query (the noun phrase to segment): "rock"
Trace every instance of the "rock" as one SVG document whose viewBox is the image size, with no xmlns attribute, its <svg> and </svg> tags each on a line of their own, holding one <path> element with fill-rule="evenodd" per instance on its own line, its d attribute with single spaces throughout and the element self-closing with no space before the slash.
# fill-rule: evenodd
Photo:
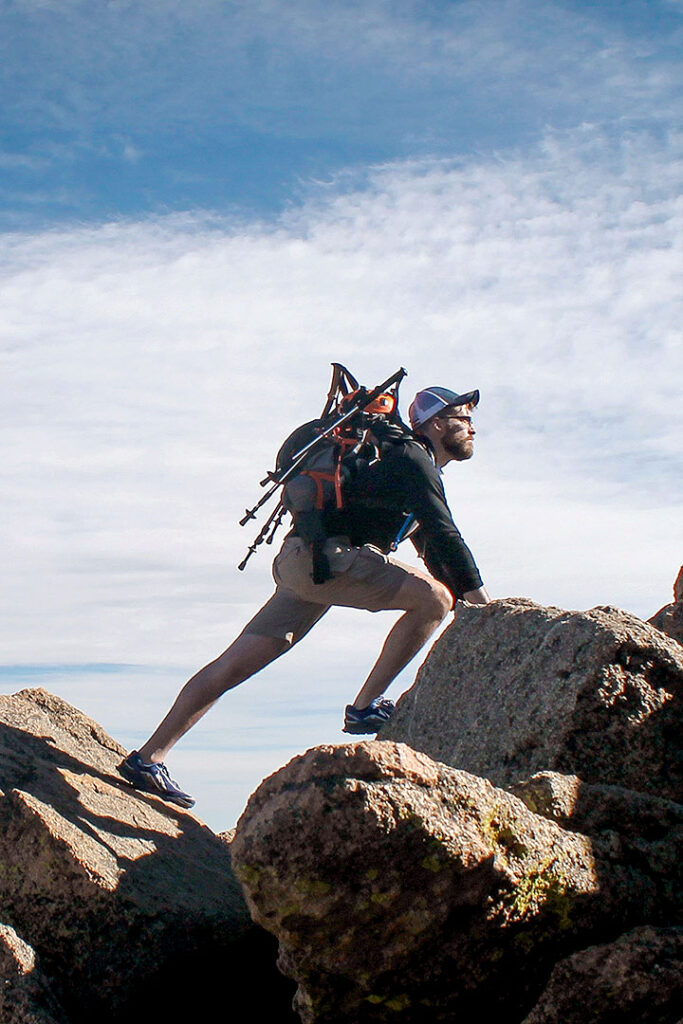
<svg viewBox="0 0 683 1024">
<path fill-rule="evenodd" d="M 622 936 L 612 943 L 593 947 L 577 953 L 559 963 L 553 970 L 549 983 L 538 1004 L 523 1024 L 615 1024 L 676 1024 L 683 1015 L 683 929 L 660 929 L 640 927 Z"/>
<path fill-rule="evenodd" d="M 630 836 L 638 836 L 654 841 L 667 837 L 683 828 L 683 806 L 675 802 L 616 786 L 604 786 L 584 783 L 576 776 L 565 776 L 552 772 L 541 772 L 526 780 L 513 784 L 510 790 L 521 799 L 530 810 L 556 821 L 565 828 L 591 835 L 608 830 L 614 830 Z"/>
<path fill-rule="evenodd" d="M 66 1019 L 46 980 L 36 966 L 35 951 L 23 941 L 12 927 L 0 923 L 0 1020 L 5 1024 L 66 1024 Z"/>
<path fill-rule="evenodd" d="M 564 828 L 580 832 L 595 839 L 621 870 L 627 869 L 637 873 L 645 865 L 648 878 L 658 877 L 658 888 L 672 908 L 680 904 L 683 887 L 683 806 L 677 803 L 619 787 L 585 784 L 575 776 L 565 776 L 545 771 L 510 787 L 529 809 L 557 822 Z"/>
<path fill-rule="evenodd" d="M 35 970 L 35 951 L 19 937 L 14 929 L 4 924 L 0 924 L 0 974 L 1 978 L 23 977 Z"/>
<path fill-rule="evenodd" d="M 166 1015 L 201 1006 L 201 1000 L 231 990 L 231 1006 L 237 1009 L 248 978 L 247 965 L 254 956 L 262 957 L 264 983 L 259 991 L 246 993 L 252 1006 L 264 997 L 269 981 L 277 988 L 272 940 L 253 926 L 231 867 L 229 847 L 190 813 L 127 786 L 114 770 L 125 751 L 94 722 L 60 699 L 42 690 L 25 690 L 0 700 L 0 888 L 4 917 L 32 947 L 71 1021 L 139 1019 L 149 1010 Z"/>
<path fill-rule="evenodd" d="M 382 730 L 379 738 L 404 742 L 433 758 L 484 777 L 503 787 L 544 770 L 576 775 L 588 782 L 613 784 L 680 801 L 683 790 L 683 752 L 681 748 L 681 691 L 683 687 L 683 651 L 675 641 L 633 616 L 609 607 L 578 613 L 543 607 L 524 599 L 507 599 L 484 606 L 459 606 L 457 618 L 440 637 L 419 672 L 414 686 L 401 698 L 390 722 Z"/>
<path fill-rule="evenodd" d="M 677 641 L 679 644 L 683 645 L 683 568 L 682 566 L 675 581 L 673 591 L 673 602 L 660 609 L 648 622 Z"/>
<path fill-rule="evenodd" d="M 534 1006 L 557 960 L 644 922 L 665 926 L 676 909 L 669 904 L 667 879 L 641 865 L 616 864 L 610 843 L 563 829 L 556 823 L 533 813 L 518 798 L 469 773 L 440 764 L 400 743 L 363 742 L 311 749 L 265 781 L 251 797 L 232 842 L 233 863 L 255 920 L 278 936 L 281 967 L 298 982 L 296 1006 L 305 1024 L 357 1024 L 400 1020 L 402 1024 L 449 1021 L 469 1024 L 491 1015 L 518 1022 Z"/>
</svg>

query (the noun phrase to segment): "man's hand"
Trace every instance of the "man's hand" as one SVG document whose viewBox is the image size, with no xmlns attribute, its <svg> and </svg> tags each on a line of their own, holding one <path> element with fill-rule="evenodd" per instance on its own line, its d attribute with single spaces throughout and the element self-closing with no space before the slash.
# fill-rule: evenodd
<svg viewBox="0 0 683 1024">
<path fill-rule="evenodd" d="M 490 603 L 490 598 L 484 586 L 477 589 L 467 592 L 460 599 L 468 603 L 482 605 Z"/>
</svg>

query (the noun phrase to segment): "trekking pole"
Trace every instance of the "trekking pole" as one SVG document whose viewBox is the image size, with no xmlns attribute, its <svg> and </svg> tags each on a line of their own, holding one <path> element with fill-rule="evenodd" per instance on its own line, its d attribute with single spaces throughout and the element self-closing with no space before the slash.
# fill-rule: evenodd
<svg viewBox="0 0 683 1024">
<path fill-rule="evenodd" d="M 256 518 L 256 514 L 261 507 L 268 502 L 271 497 L 275 494 L 280 485 L 280 481 L 277 481 L 266 493 L 252 509 L 246 509 L 245 514 L 239 522 L 239 525 L 244 526 L 250 520 Z M 261 486 L 265 486 L 269 479 L 261 481 Z M 275 475 L 273 473 L 273 480 Z"/>
<path fill-rule="evenodd" d="M 265 544 L 271 545 L 273 542 L 275 534 L 279 528 L 285 515 L 287 510 L 282 503 L 280 503 L 277 517 L 268 535 L 265 539 Z"/>
<path fill-rule="evenodd" d="M 272 543 L 274 533 L 277 530 L 286 511 L 283 504 L 279 503 L 268 519 L 253 543 L 249 547 L 246 555 L 242 562 L 237 566 L 240 571 L 244 570 L 251 555 L 255 553 L 258 546 L 264 542 L 268 543 Z M 273 527 L 268 538 L 267 535 L 271 526 Z"/>
</svg>

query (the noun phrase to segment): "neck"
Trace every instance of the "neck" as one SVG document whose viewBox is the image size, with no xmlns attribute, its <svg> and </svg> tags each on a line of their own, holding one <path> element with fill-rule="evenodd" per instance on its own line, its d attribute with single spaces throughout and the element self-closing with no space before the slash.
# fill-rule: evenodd
<svg viewBox="0 0 683 1024">
<path fill-rule="evenodd" d="M 440 469 L 452 460 L 453 456 L 444 449 L 440 442 L 439 438 L 430 434 L 425 433 L 420 435 L 421 439 L 425 442 L 433 454 L 437 467 Z"/>
<path fill-rule="evenodd" d="M 442 468 L 448 463 L 453 460 L 453 456 L 447 452 L 445 450 L 439 443 L 433 447 L 435 447 L 435 455 L 438 468 Z"/>
</svg>

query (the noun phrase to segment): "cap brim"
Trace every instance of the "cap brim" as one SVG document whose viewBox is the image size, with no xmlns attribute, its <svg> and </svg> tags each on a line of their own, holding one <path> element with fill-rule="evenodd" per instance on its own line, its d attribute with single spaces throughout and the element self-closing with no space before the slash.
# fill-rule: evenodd
<svg viewBox="0 0 683 1024">
<path fill-rule="evenodd" d="M 480 397 L 480 393 L 478 389 L 458 396 L 446 407 L 457 407 L 465 405 L 474 406 L 478 404 Z"/>
</svg>

